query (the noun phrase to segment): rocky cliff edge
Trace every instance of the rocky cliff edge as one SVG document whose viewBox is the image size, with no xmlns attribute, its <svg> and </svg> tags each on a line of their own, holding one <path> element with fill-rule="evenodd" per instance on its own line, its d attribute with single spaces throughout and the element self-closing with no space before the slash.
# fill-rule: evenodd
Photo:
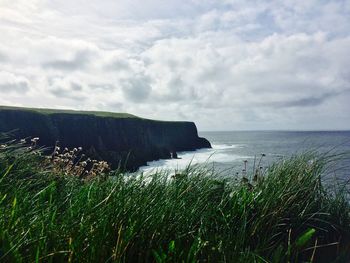
<svg viewBox="0 0 350 263">
<path fill-rule="evenodd" d="M 127 170 L 132 171 L 152 160 L 164 159 L 171 158 L 172 153 L 180 151 L 189 151 L 204 148 L 211 148 L 209 141 L 204 138 L 198 137 L 197 128 L 193 122 L 181 122 L 159 121 L 140 118 L 134 115 L 103 112 L 83 112 L 64 110 L 34 109 L 10 107 L 0 107 L 0 132 L 12 132 L 16 138 L 39 137 L 41 145 L 52 149 L 56 142 L 59 141 L 60 146 L 70 148 L 79 147 L 83 147 L 85 153 L 91 157 L 109 162 L 113 168 L 121 167 Z"/>
</svg>

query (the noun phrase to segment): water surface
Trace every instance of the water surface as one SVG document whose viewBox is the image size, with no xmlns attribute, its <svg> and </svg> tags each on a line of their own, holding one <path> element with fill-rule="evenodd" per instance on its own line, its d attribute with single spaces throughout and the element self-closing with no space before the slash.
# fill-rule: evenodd
<svg viewBox="0 0 350 263">
<path fill-rule="evenodd" d="M 213 166 L 220 171 L 227 171 L 231 173 L 241 172 L 244 167 L 244 161 L 248 160 L 248 168 L 253 169 L 253 165 L 266 167 L 274 162 L 292 155 L 312 150 L 322 153 L 330 151 L 335 152 L 350 152 L 350 131 L 224 131 L 220 132 L 199 132 L 199 135 L 208 139 L 212 143 L 213 149 L 202 149 L 192 152 L 181 152 L 177 154 L 181 159 L 162 160 L 149 162 L 148 165 L 140 168 L 141 171 L 153 171 L 157 169 L 181 170 L 190 164 L 204 164 Z M 346 160 L 341 163 L 342 167 L 350 164 L 349 160 Z M 261 160 L 261 154 L 265 155 Z"/>
</svg>

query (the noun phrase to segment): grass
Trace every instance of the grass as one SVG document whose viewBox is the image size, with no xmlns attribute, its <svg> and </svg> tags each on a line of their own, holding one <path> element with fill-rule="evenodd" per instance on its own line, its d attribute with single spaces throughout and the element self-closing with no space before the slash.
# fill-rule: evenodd
<svg viewBox="0 0 350 263">
<path fill-rule="evenodd" d="M 221 178 L 213 170 L 196 166 L 190 167 L 174 178 L 170 178 L 166 172 L 158 172 L 149 177 L 137 176 L 126 176 L 115 170 L 112 179 L 83 181 L 71 175 L 67 176 L 53 174 L 47 166 L 43 167 L 42 157 L 34 152 L 28 152 L 22 147 L 13 146 L 0 151 L 0 261 L 9 262 L 345 262 L 349 261 L 350 213 L 346 184 L 335 184 L 331 187 L 323 185 L 321 177 L 331 161 L 335 160 L 338 156 L 322 156 L 312 153 L 299 155 L 272 165 L 256 180 L 235 180 L 231 178 Z"/>
<path fill-rule="evenodd" d="M 63 114 L 86 115 L 90 115 L 94 116 L 99 117 L 126 119 L 150 120 L 152 121 L 166 123 L 187 122 L 185 121 L 175 121 L 157 120 L 149 119 L 140 117 L 132 114 L 126 113 L 109 112 L 103 111 L 82 111 L 67 109 L 59 109 L 37 108 L 20 107 L 10 106 L 1 106 L 0 104 L 0 112 L 3 110 L 31 112 L 37 113 L 45 115 Z"/>
<path fill-rule="evenodd" d="M 57 114 L 66 114 L 87 115 L 91 115 L 101 117 L 123 118 L 140 118 L 136 116 L 131 114 L 125 113 L 103 112 L 105 111 L 83 111 L 69 110 L 59 109 L 29 108 L 22 107 L 4 106 L 0 106 L 0 111 L 3 110 L 25 111 L 27 111 L 34 112 L 46 115 Z"/>
</svg>

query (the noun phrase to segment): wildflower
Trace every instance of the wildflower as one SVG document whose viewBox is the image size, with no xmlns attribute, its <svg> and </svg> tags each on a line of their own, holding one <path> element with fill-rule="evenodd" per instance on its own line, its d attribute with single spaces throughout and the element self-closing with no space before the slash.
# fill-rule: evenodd
<svg viewBox="0 0 350 263">
<path fill-rule="evenodd" d="M 0 149 L 6 149 L 7 145 L 3 144 L 1 146 L 0 144 Z"/>
<path fill-rule="evenodd" d="M 308 166 L 312 166 L 315 162 L 316 161 L 312 159 L 307 162 Z"/>
<path fill-rule="evenodd" d="M 26 139 L 21 139 L 20 142 L 21 144 L 25 144 L 26 143 Z"/>
<path fill-rule="evenodd" d="M 32 138 L 31 141 L 31 142 L 36 143 L 38 140 L 39 142 L 39 137 L 34 137 L 36 138 Z"/>
</svg>

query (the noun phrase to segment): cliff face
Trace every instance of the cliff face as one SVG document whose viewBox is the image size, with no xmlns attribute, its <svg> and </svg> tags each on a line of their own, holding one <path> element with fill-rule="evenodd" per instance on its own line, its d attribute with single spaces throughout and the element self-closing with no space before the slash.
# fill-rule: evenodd
<svg viewBox="0 0 350 263">
<path fill-rule="evenodd" d="M 127 117 L 99 116 L 95 114 L 80 112 L 70 112 L 58 111 L 42 112 L 34 110 L 27 110 L 15 108 L 0 108 L 0 132 L 7 132 L 15 130 L 14 134 L 17 138 L 36 137 L 40 138 L 40 145 L 49 147 L 53 147 L 58 139 L 60 146 L 71 148 L 81 146 L 90 157 L 105 160 L 112 164 L 112 169 L 119 165 L 128 170 L 134 170 L 143 165 L 148 161 L 166 158 L 170 158 L 173 151 L 182 151 L 193 150 L 201 148 L 211 148 L 210 144 L 206 139 L 198 137 L 196 126 L 193 122 L 173 122 L 157 121 L 139 118 L 131 115 Z"/>
</svg>

